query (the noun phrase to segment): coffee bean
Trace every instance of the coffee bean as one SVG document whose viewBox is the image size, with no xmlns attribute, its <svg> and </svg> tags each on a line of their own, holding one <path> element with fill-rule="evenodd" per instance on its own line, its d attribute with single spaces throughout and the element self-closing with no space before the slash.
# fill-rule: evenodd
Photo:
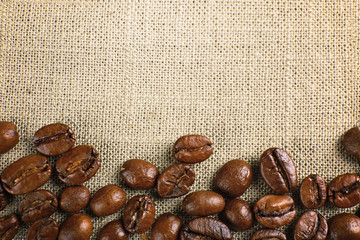
<svg viewBox="0 0 360 240">
<path fill-rule="evenodd" d="M 250 204 L 244 200 L 240 199 L 233 199 L 227 202 L 226 203 L 225 208 L 222 213 L 221 216 L 224 220 L 225 223 L 231 228 L 237 231 L 243 231 L 251 228 L 254 224 L 254 217 Z"/>
<path fill-rule="evenodd" d="M 93 147 L 85 145 L 80 145 L 67 152 L 60 158 L 56 162 L 56 169 L 59 174 L 58 175 L 60 180 L 67 184 L 80 184 L 90 179 L 98 170 L 101 164 L 101 160 L 98 158 L 98 154 Z"/>
<path fill-rule="evenodd" d="M 360 161 L 360 127 L 354 127 L 347 131 L 344 136 L 342 142 L 345 149 L 348 153 L 354 156 Z"/>
<path fill-rule="evenodd" d="M 124 182 L 130 187 L 136 189 L 140 189 L 144 190 L 149 189 L 155 186 L 156 180 L 159 174 L 158 170 L 154 165 L 147 161 L 139 159 L 133 159 L 126 161 L 123 165 L 121 169 L 120 175 Z"/>
<path fill-rule="evenodd" d="M 7 206 L 8 202 L 8 198 L 6 193 L 3 187 L 2 186 L 1 182 L 0 184 L 0 211 L 2 210 Z"/>
<path fill-rule="evenodd" d="M 10 240 L 14 238 L 18 232 L 19 227 L 19 223 L 17 218 L 15 214 L 10 215 L 6 216 L 0 218 L 0 239 L 3 240 Z"/>
<path fill-rule="evenodd" d="M 223 210 L 225 206 L 225 202 L 224 198 L 220 195 L 214 192 L 210 191 L 196 191 L 198 192 L 193 192 L 189 194 L 183 199 L 182 206 L 183 209 L 187 214 L 195 216 L 206 216 L 219 213 Z"/>
<path fill-rule="evenodd" d="M 331 218 L 328 225 L 329 229 L 328 233 L 327 240 L 355 240 L 360 239 L 360 218 L 357 216 L 353 214 L 347 213 L 342 213 Z"/>
<path fill-rule="evenodd" d="M 1 175 L 1 179 L 3 186 L 7 192 L 14 195 L 25 194 L 34 190 L 46 183 L 50 177 L 51 173 L 51 166 L 47 158 L 41 155 L 33 154 L 20 159 L 5 168 Z"/>
<path fill-rule="evenodd" d="M 53 156 L 61 154 L 66 152 L 70 150 L 74 145 L 76 140 L 73 132 L 71 128 L 64 124 L 58 123 L 54 123 L 56 124 L 51 124 L 43 127 L 36 132 L 34 138 L 33 142 L 37 150 L 41 153 L 48 156 Z"/>
<path fill-rule="evenodd" d="M 182 226 L 183 223 L 181 219 L 177 216 L 171 213 L 165 213 L 161 215 L 160 215 L 153 226 L 151 231 L 150 240 L 177 240 L 179 237 L 180 230 Z"/>
<path fill-rule="evenodd" d="M 327 196 L 326 184 L 324 180 L 321 176 L 312 174 L 307 177 L 302 181 L 300 189 L 300 197 L 301 201 L 306 208 L 313 209 L 322 207 L 325 204 Z"/>
<path fill-rule="evenodd" d="M 17 128 L 13 123 L 4 121 L 0 121 L 0 154 L 2 154 L 9 151 L 11 149 L 19 142 L 19 135 L 17 129 Z"/>
<path fill-rule="evenodd" d="M 31 223 L 45 217 L 49 217 L 56 211 L 58 206 L 58 202 L 56 196 L 51 192 L 47 190 L 40 189 L 35 191 L 28 194 L 19 202 L 18 207 L 18 211 L 21 216 L 22 221 L 26 223 Z"/>
<path fill-rule="evenodd" d="M 42 218 L 33 223 L 28 231 L 27 240 L 56 240 L 58 235 L 59 229 L 58 223 L 54 220 L 50 218 Z"/>
<path fill-rule="evenodd" d="M 328 196 L 331 203 L 335 206 L 341 208 L 345 208 L 354 206 L 360 203 L 360 177 L 357 175 L 348 173 L 338 176 L 332 180 L 329 184 L 328 191 Z"/>
<path fill-rule="evenodd" d="M 84 214 L 80 213 L 75 213 L 67 218 L 63 223 L 60 228 L 59 234 L 58 236 L 58 240 L 89 240 L 91 236 L 92 232 L 93 225 L 91 220 L 90 217 Z"/>
<path fill-rule="evenodd" d="M 260 172 L 262 177 L 268 186 L 275 192 L 279 194 L 283 194 L 291 192 L 295 190 L 297 186 L 297 175 L 296 168 L 294 163 L 290 157 L 284 150 L 276 148 L 270 148 L 264 152 L 261 156 L 260 163 Z"/>
<path fill-rule="evenodd" d="M 111 184 L 103 187 L 98 190 L 93 196 L 90 202 L 90 208 L 93 213 L 97 216 L 105 216 L 110 215 L 118 211 L 122 208 L 126 201 L 126 194 L 124 190 L 120 187 L 116 185 Z"/>
<path fill-rule="evenodd" d="M 257 231 L 252 235 L 251 240 L 287 240 L 286 235 L 281 232 L 277 230 L 271 229 L 261 229 Z"/>
<path fill-rule="evenodd" d="M 260 224 L 265 227 L 270 228 L 276 228 L 287 224 L 293 220 L 295 216 L 296 212 L 294 203 L 293 199 L 289 196 L 285 195 L 267 195 L 260 198 L 255 204 L 253 209 L 255 217 Z"/>
<path fill-rule="evenodd" d="M 328 230 L 328 226 L 325 218 L 321 215 L 314 211 L 308 211 L 304 213 L 303 213 L 297 221 L 295 226 L 294 233 L 294 239 L 297 240 L 325 240 L 327 235 Z"/>
<path fill-rule="evenodd" d="M 88 188 L 84 186 L 72 186 L 66 188 L 62 191 L 60 195 L 59 202 L 60 207 L 64 212 L 71 213 L 76 212 L 86 207 L 90 200 L 90 192 Z"/>
<path fill-rule="evenodd" d="M 199 135 L 187 135 L 179 138 L 175 143 L 173 147 L 173 155 L 176 160 L 181 162 L 190 163 L 196 163 L 201 162 L 207 159 L 211 156 L 213 152 L 213 148 L 211 147 L 212 143 L 207 137 Z"/>
<path fill-rule="evenodd" d="M 123 217 L 124 226 L 127 231 L 131 233 L 143 233 L 147 231 L 151 226 L 154 222 L 155 218 L 155 205 L 151 199 L 151 198 L 145 195 L 139 195 L 135 196 L 128 201 L 124 208 Z"/>
<path fill-rule="evenodd" d="M 193 240 L 197 239 L 212 240 L 210 239 L 219 240 L 232 240 L 232 235 L 230 230 L 225 224 L 218 220 L 210 217 L 200 217 L 193 219 L 183 226 L 180 232 L 180 240 Z"/>
<path fill-rule="evenodd" d="M 128 235 L 123 226 L 120 220 L 115 220 L 108 223 L 101 229 L 99 234 L 97 240 L 126 240 L 128 239 Z"/>
<path fill-rule="evenodd" d="M 182 196 L 186 194 L 190 191 L 190 186 L 194 183 L 195 179 L 195 173 L 192 167 L 185 163 L 178 163 L 170 166 L 163 171 L 159 176 L 157 180 L 157 191 L 160 196 L 164 198 L 172 198 Z"/>
<path fill-rule="evenodd" d="M 253 172 L 250 165 L 246 162 L 241 160 L 231 160 L 223 165 L 218 171 L 215 178 L 214 183 L 215 189 L 219 191 L 226 196 L 230 198 L 235 198 L 241 196 L 250 185 L 253 177 Z"/>
</svg>

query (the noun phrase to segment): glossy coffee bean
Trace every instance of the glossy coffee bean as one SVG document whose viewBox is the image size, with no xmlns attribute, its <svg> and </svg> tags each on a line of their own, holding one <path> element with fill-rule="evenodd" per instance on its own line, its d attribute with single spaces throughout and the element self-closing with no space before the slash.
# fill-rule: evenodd
<svg viewBox="0 0 360 240">
<path fill-rule="evenodd" d="M 185 163 L 178 163 L 170 166 L 163 171 L 159 176 L 157 180 L 157 191 L 160 196 L 164 198 L 172 198 L 182 196 L 186 194 L 190 191 L 190 186 L 194 183 L 195 179 L 195 173 L 192 167 Z"/>
<path fill-rule="evenodd" d="M 350 154 L 354 156 L 360 161 L 360 127 L 354 127 L 347 131 L 344 136 L 343 139 L 342 143 L 346 151 Z"/>
<path fill-rule="evenodd" d="M 1 175 L 1 179 L 4 189 L 9 193 L 15 195 L 21 194 L 25 194 L 34 190 L 46 183 L 50 177 L 51 173 L 51 166 L 47 158 L 41 155 L 33 154 L 20 159 L 5 168 Z"/>
<path fill-rule="evenodd" d="M 21 217 L 22 221 L 26 223 L 31 223 L 36 221 L 42 218 L 48 218 L 56 211 L 58 206 L 58 202 L 56 196 L 51 192 L 47 190 L 40 189 L 35 191 L 28 194 L 19 202 L 18 207 L 18 212 Z"/>
<path fill-rule="evenodd" d="M 98 190 L 93 196 L 90 202 L 90 208 L 93 213 L 97 216 L 105 216 L 110 215 L 120 210 L 124 205 L 126 201 L 126 194 L 124 190 L 120 187 L 116 185 L 111 184 L 103 187 Z"/>
<path fill-rule="evenodd" d="M 210 217 L 200 217 L 193 219 L 183 226 L 180 232 L 180 240 L 193 240 L 197 239 L 212 240 L 210 239 L 219 240 L 232 240 L 232 235 L 230 230 L 225 224 L 218 220 Z"/>
<path fill-rule="evenodd" d="M 135 196 L 128 201 L 124 208 L 123 217 L 124 226 L 127 231 L 131 233 L 143 233 L 147 231 L 151 226 L 154 222 L 155 218 L 155 205 L 151 199 L 151 198 L 145 195 L 139 195 Z"/>
<path fill-rule="evenodd" d="M 36 132 L 34 138 L 33 142 L 37 150 L 41 153 L 48 156 L 53 156 L 61 154 L 66 152 L 70 150 L 74 145 L 76 140 L 73 132 L 71 128 L 64 124 L 58 123 L 54 123 L 56 124 L 51 124 L 43 127 Z"/>
<path fill-rule="evenodd" d="M 207 159 L 212 155 L 213 151 L 212 144 L 210 140 L 206 137 L 201 135 L 187 135 L 179 138 L 175 143 L 173 147 L 173 155 L 176 160 L 181 162 L 190 163 L 196 163 L 201 162 Z"/>
<path fill-rule="evenodd" d="M 101 164 L 101 160 L 98 158 L 98 154 L 93 147 L 85 145 L 80 145 L 67 152 L 60 158 L 56 162 L 56 169 L 58 173 L 58 176 L 60 180 L 67 184 L 80 184 L 90 179 L 98 170 Z"/>
<path fill-rule="evenodd" d="M 128 234 L 125 230 L 120 220 L 115 220 L 108 223 L 101 229 L 99 234 L 97 240 L 127 240 L 128 238 Z"/>
<path fill-rule="evenodd" d="M 306 208 L 313 209 L 322 207 L 325 203 L 326 202 L 327 194 L 326 184 L 324 180 L 321 176 L 312 174 L 307 177 L 302 181 L 300 189 L 300 198 L 302 203 Z"/>
<path fill-rule="evenodd" d="M 59 227 L 58 223 L 54 220 L 50 218 L 42 218 L 33 223 L 28 231 L 27 240 L 56 240 L 58 236 L 59 231 Z"/>
<path fill-rule="evenodd" d="M 0 218 L 0 239 L 3 240 L 10 240 L 14 238 L 18 232 L 19 227 L 19 223 L 17 218 L 15 214 L 10 215 L 6 216 Z"/>
<path fill-rule="evenodd" d="M 244 200 L 240 199 L 233 199 L 227 202 L 226 203 L 225 208 L 222 213 L 221 216 L 224 220 L 225 223 L 231 228 L 237 231 L 243 231 L 251 228 L 254 224 L 254 217 L 250 204 Z"/>
<path fill-rule="evenodd" d="M 270 148 L 264 152 L 261 156 L 260 161 L 260 172 L 262 177 L 268 186 L 275 192 L 279 194 L 283 194 L 291 192 L 295 190 L 297 186 L 297 174 L 295 164 L 288 154 L 284 150 L 276 148 Z"/>
<path fill-rule="evenodd" d="M 150 240 L 177 240 L 179 237 L 180 230 L 182 226 L 183 223 L 181 219 L 177 216 L 171 213 L 165 213 L 161 215 L 160 215 L 158 219 L 156 221 L 151 230 Z"/>
<path fill-rule="evenodd" d="M 154 165 L 147 161 L 139 159 L 132 159 L 126 161 L 123 165 L 121 169 L 120 175 L 124 182 L 130 187 L 134 189 L 142 190 L 149 189 L 155 186 L 157 177 L 158 177 L 159 173 L 157 169 Z"/>
<path fill-rule="evenodd" d="M 58 240 L 89 240 L 91 236 L 93 227 L 92 222 L 89 216 L 86 215 L 81 213 L 75 213 L 67 218 L 62 224 L 59 231 Z"/>
<path fill-rule="evenodd" d="M 86 207 L 89 202 L 91 197 L 90 192 L 88 188 L 84 186 L 72 186 L 64 189 L 62 191 L 60 195 L 59 201 L 59 205 L 61 209 L 65 212 L 70 213 L 76 212 Z"/>
<path fill-rule="evenodd" d="M 308 211 L 304 213 L 303 213 L 297 221 L 295 226 L 294 233 L 294 239 L 297 240 L 325 240 L 327 235 L 328 229 L 328 227 L 326 219 L 321 215 L 314 211 Z"/>
<path fill-rule="evenodd" d="M 9 151 L 11 149 L 19 142 L 19 135 L 17 129 L 17 128 L 13 123 L 4 121 L 0 121 L 0 154 L 2 154 Z"/>
<path fill-rule="evenodd" d="M 338 176 L 332 180 L 329 184 L 328 189 L 328 196 L 331 203 L 335 206 L 340 208 L 344 208 L 351 207 L 357 205 L 360 201 L 360 177 L 357 175 L 348 173 Z"/>
<path fill-rule="evenodd" d="M 225 205 L 225 201 L 223 197 L 215 192 L 209 191 L 196 191 L 198 192 L 193 192 L 189 194 L 183 199 L 182 206 L 183 210 L 188 214 L 194 216 L 206 216 L 219 213 L 220 212 L 224 209 Z"/>
<path fill-rule="evenodd" d="M 2 186 L 1 182 L 0 184 L 0 211 L 2 210 L 7 206 L 8 202 L 8 198 L 6 193 L 3 187 Z"/>
<path fill-rule="evenodd" d="M 281 232 L 277 230 L 271 229 L 261 229 L 257 231 L 252 235 L 251 240 L 287 240 L 286 235 Z"/>
<path fill-rule="evenodd" d="M 215 178 L 214 183 L 215 189 L 226 196 L 230 198 L 235 198 L 241 196 L 250 185 L 253 177 L 253 172 L 251 166 L 246 162 L 242 160 L 231 160 L 223 165 L 218 171 Z"/>
<path fill-rule="evenodd" d="M 267 195 L 260 198 L 254 205 L 253 209 L 255 217 L 260 224 L 265 227 L 270 228 L 276 228 L 285 225 L 289 223 L 294 219 L 296 212 L 294 202 L 290 196 L 286 195 Z"/>
<path fill-rule="evenodd" d="M 328 225 L 329 229 L 328 233 L 327 240 L 351 240 L 360 239 L 360 218 L 357 216 L 353 214 L 347 213 L 342 213 L 331 218 L 329 221 Z"/>
</svg>

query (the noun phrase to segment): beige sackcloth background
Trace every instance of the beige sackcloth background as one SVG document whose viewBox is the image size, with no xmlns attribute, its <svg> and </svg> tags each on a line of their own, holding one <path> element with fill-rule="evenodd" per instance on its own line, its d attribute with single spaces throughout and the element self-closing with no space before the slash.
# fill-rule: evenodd
<svg viewBox="0 0 360 240">
<path fill-rule="evenodd" d="M 1 171 L 9 164 L 22 157 L 36 152 L 32 142 L 35 131 L 46 124 L 61 122 L 72 126 L 77 138 L 76 145 L 87 144 L 95 146 L 102 160 L 102 166 L 96 175 L 84 184 L 93 192 L 108 184 L 120 184 L 130 197 L 139 194 L 149 194 L 156 203 L 157 216 L 168 211 L 176 213 L 185 220 L 189 219 L 181 209 L 182 197 L 168 200 L 157 198 L 155 190 L 137 191 L 126 188 L 118 175 L 123 162 L 132 158 L 140 158 L 154 163 L 160 171 L 175 162 L 171 155 L 171 147 L 178 137 L 188 134 L 203 134 L 213 141 L 214 153 L 207 161 L 193 165 L 197 175 L 192 191 L 211 189 L 213 177 L 218 168 L 231 159 L 239 158 L 249 162 L 255 171 L 253 183 L 241 198 L 253 204 L 260 196 L 273 193 L 259 176 L 258 165 L 260 154 L 268 148 L 275 146 L 283 148 L 292 155 L 298 170 L 299 183 L 311 173 L 318 173 L 328 182 L 337 175 L 349 172 L 359 173 L 359 162 L 345 152 L 340 144 L 343 133 L 360 122 L 359 36 L 360 1 L 247 1 L 15 1 L 0 2 L 1 38 L 0 66 L 1 76 L 0 120 L 15 121 L 20 133 L 20 142 L 13 150 L 1 156 Z M 107 217 L 94 217 L 87 207 L 83 212 L 91 216 L 94 224 L 93 239 L 108 221 L 122 218 L 122 211 Z M 290 195 L 295 199 L 298 213 L 294 221 L 281 229 L 291 239 L 295 221 L 305 209 L 300 203 L 298 189 Z M 358 211 L 358 207 L 338 209 L 328 205 L 317 210 L 328 219 L 337 213 Z M 52 190 L 57 196 L 66 185 L 58 180 L 54 171 L 51 180 L 41 188 Z M 8 207 L 1 212 L 1 216 L 17 211 L 17 204 L 23 196 L 12 197 Z M 233 233 L 234 239 L 248 239 L 260 224 L 256 224 L 251 230 Z M 24 239 L 29 225 L 22 224 L 16 239 Z M 59 212 L 52 216 L 61 224 L 67 214 Z M 141 239 L 140 235 L 132 234 L 129 239 Z M 53 166 L 57 157 L 51 159 Z"/>
</svg>

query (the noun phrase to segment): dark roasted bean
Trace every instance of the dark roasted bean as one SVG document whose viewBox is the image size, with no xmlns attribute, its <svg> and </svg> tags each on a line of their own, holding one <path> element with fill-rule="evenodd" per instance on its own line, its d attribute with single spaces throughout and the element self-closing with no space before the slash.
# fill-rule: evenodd
<svg viewBox="0 0 360 240">
<path fill-rule="evenodd" d="M 64 212 L 71 213 L 76 212 L 86 207 L 90 200 L 90 192 L 88 188 L 84 186 L 72 186 L 66 188 L 62 191 L 60 195 L 59 202 L 60 207 Z"/>
<path fill-rule="evenodd" d="M 344 136 L 342 142 L 345 149 L 348 153 L 354 156 L 360 161 L 360 127 L 354 127 L 347 131 Z"/>
<path fill-rule="evenodd" d="M 182 206 L 183 209 L 187 214 L 195 216 L 206 216 L 219 213 L 220 212 L 224 209 L 225 205 L 225 201 L 223 197 L 215 192 L 209 191 L 196 191 L 198 192 L 193 192 L 189 194 L 183 199 Z"/>
<path fill-rule="evenodd" d="M 328 233 L 327 240 L 356 240 L 360 239 L 360 218 L 357 216 L 353 214 L 347 213 L 342 213 L 331 218 L 328 225 L 329 229 Z"/>
<path fill-rule="evenodd" d="M 150 240 L 177 240 L 179 237 L 179 233 L 183 223 L 181 219 L 177 216 L 171 213 L 165 213 L 161 215 L 160 215 L 153 226 L 151 231 Z"/>
<path fill-rule="evenodd" d="M 98 190 L 93 196 L 90 202 L 90 207 L 92 212 L 97 216 L 106 216 L 114 213 L 121 209 L 124 204 L 125 204 L 126 200 L 126 194 L 124 190 L 120 187 L 116 185 L 111 184 L 103 187 Z"/>
<path fill-rule="evenodd" d="M 250 204 L 244 200 L 240 199 L 233 199 L 227 202 L 226 203 L 225 208 L 221 215 L 227 225 L 231 228 L 237 231 L 243 231 L 251 228 L 254 224 L 254 216 L 252 212 Z"/>
<path fill-rule="evenodd" d="M 297 221 L 295 226 L 294 233 L 294 239 L 297 240 L 325 240 L 327 235 L 328 230 L 328 226 L 325 218 L 321 215 L 314 211 L 308 211 L 304 213 L 303 213 Z"/>
<path fill-rule="evenodd" d="M 357 205 L 360 201 L 360 177 L 357 175 L 347 173 L 349 174 L 344 174 L 339 176 L 335 178 L 329 183 L 328 190 L 328 196 L 331 203 L 335 206 L 340 208 L 344 208 L 351 207 Z"/>
<path fill-rule="evenodd" d="M 277 230 L 271 229 L 261 229 L 257 231 L 252 235 L 251 240 L 287 240 L 286 235 L 281 232 Z"/>
<path fill-rule="evenodd" d="M 54 220 L 50 218 L 42 218 L 33 223 L 28 231 L 27 240 L 56 240 L 58 235 L 59 229 L 58 223 Z"/>
<path fill-rule="evenodd" d="M 19 135 L 17 129 L 17 128 L 14 124 L 10 122 L 0 121 L 0 154 L 2 154 L 8 151 L 14 147 L 19 141 Z"/>
<path fill-rule="evenodd" d="M 323 178 L 318 175 L 313 174 L 307 177 L 302 181 L 300 189 L 300 197 L 301 201 L 306 208 L 313 209 L 322 207 L 325 204 L 327 196 L 326 184 Z"/>
<path fill-rule="evenodd" d="M 8 202 L 8 198 L 6 193 L 3 187 L 2 186 L 1 182 L 0 184 L 0 211 L 2 210 L 7 206 Z"/>
<path fill-rule="evenodd" d="M 10 215 L 3 217 L 0 218 L 0 239 L 3 240 L 10 240 L 14 238 L 18 232 L 19 227 L 19 223 L 17 218 L 15 214 L 11 214 L 13 215 Z"/>
<path fill-rule="evenodd" d="M 201 162 L 205 160 L 211 156 L 213 152 L 213 148 L 211 147 L 212 143 L 207 137 L 199 135 L 187 135 L 183 136 L 176 141 L 173 148 L 173 155 L 176 160 L 181 162 L 190 163 L 196 163 Z"/>
<path fill-rule="evenodd" d="M 98 237 L 97 240 L 127 240 L 128 238 L 128 234 L 125 230 L 120 220 L 115 220 L 108 223 L 101 229 Z"/>
<path fill-rule="evenodd" d="M 67 218 L 62 224 L 60 228 L 58 239 L 59 240 L 89 240 L 91 236 L 93 227 L 92 222 L 89 216 L 86 215 L 81 213 L 75 213 Z"/>
</svg>

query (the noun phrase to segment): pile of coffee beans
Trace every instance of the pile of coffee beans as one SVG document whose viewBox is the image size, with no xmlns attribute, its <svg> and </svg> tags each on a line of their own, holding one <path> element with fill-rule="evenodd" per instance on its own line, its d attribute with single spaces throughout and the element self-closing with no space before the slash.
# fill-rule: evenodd
<svg viewBox="0 0 360 240">
<path fill-rule="evenodd" d="M 199 135 L 187 135 L 178 139 L 173 146 L 173 157 L 179 162 L 169 166 L 160 173 L 155 165 L 142 159 L 130 159 L 122 165 L 120 175 L 125 184 L 131 188 L 141 190 L 156 188 L 158 197 L 168 199 L 186 195 L 182 202 L 183 211 L 194 218 L 184 224 L 181 218 L 171 213 L 161 214 L 155 222 L 155 204 L 148 195 L 136 195 L 127 201 L 127 194 L 121 187 L 113 184 L 104 186 L 91 196 L 89 189 L 81 184 L 93 177 L 101 166 L 99 155 L 93 147 L 85 145 L 75 146 L 76 139 L 72 129 L 65 124 L 55 123 L 41 128 L 35 134 L 33 143 L 39 153 L 23 157 L 6 167 L 1 174 L 0 195 L 0 210 L 4 209 L 8 202 L 8 194 L 17 195 L 25 195 L 18 205 L 18 213 L 0 218 L 0 240 L 12 240 L 17 234 L 20 220 L 31 225 L 27 235 L 28 240 L 87 240 L 91 238 L 93 227 L 91 217 L 77 212 L 89 205 L 92 213 L 96 216 L 107 216 L 115 213 L 124 207 L 122 220 L 115 220 L 108 223 L 100 230 L 97 240 L 125 240 L 133 233 L 141 234 L 145 240 L 182 240 L 203 239 L 228 240 L 232 239 L 232 231 L 242 231 L 252 228 L 256 220 L 264 228 L 253 233 L 251 240 L 272 239 L 286 240 L 285 234 L 275 229 L 294 221 L 296 208 L 293 198 L 289 195 L 297 188 L 298 178 L 295 163 L 287 152 L 278 148 L 267 149 L 260 157 L 260 172 L 264 181 L 275 194 L 263 196 L 252 205 L 239 197 L 249 188 L 253 178 L 253 170 L 247 162 L 237 159 L 226 162 L 216 173 L 213 184 L 216 192 L 206 190 L 190 192 L 191 186 L 195 181 L 195 172 L 191 165 L 207 160 L 213 153 L 212 143 L 207 137 Z M 315 239 L 320 240 L 360 239 L 360 218 L 353 214 L 345 213 L 334 216 L 328 221 L 315 210 L 325 205 L 327 198 L 334 207 L 347 208 L 360 204 L 360 176 L 350 173 L 335 177 L 327 186 L 322 176 L 311 174 L 303 180 L 300 187 L 300 199 L 304 207 L 309 209 L 298 218 L 294 227 L 293 236 L 295 240 Z M 20 141 L 16 126 L 9 122 L 0 122 L 0 153 L 6 153 Z M 62 190 L 59 198 L 49 190 L 38 189 L 48 181 L 53 170 L 47 157 L 61 155 L 57 160 L 55 166 L 59 178 L 63 183 L 71 185 Z M 354 127 L 344 134 L 343 147 L 360 161 L 360 127 Z M 59 208 L 63 211 L 71 214 L 60 226 L 51 216 Z M 219 219 L 209 216 L 219 213 Z M 150 235 L 143 234 L 151 228 Z"/>
</svg>

